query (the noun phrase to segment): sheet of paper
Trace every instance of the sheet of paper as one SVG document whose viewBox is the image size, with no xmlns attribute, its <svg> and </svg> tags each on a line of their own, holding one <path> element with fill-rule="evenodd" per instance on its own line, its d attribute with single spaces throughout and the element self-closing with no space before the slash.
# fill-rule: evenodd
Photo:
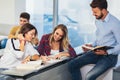
<svg viewBox="0 0 120 80">
<path fill-rule="evenodd" d="M 38 60 L 36 61 L 31 61 L 24 64 L 19 64 L 21 65 L 16 66 L 16 69 L 20 69 L 19 70 L 21 69 L 24 70 L 22 69 L 27 70 L 34 70 L 38 69 L 39 66 L 40 68 L 42 61 L 43 60 Z"/>
</svg>

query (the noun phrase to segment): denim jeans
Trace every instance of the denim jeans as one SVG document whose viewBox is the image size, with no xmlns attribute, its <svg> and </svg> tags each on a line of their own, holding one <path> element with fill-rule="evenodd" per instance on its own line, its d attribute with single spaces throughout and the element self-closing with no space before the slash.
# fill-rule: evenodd
<svg viewBox="0 0 120 80">
<path fill-rule="evenodd" d="M 111 55 L 113 54 L 107 55 L 96 55 L 93 51 L 89 51 L 87 52 L 82 55 L 77 57 L 70 61 L 68 65 L 69 67 L 70 73 L 71 71 L 72 80 L 82 80 L 81 71 L 80 73 L 80 68 L 84 66 L 84 65 L 91 64 L 95 64 L 95 65 L 87 74 L 85 80 L 96 80 L 96 78 L 102 74 L 110 68 L 115 66 L 117 62 L 117 56 L 119 55 Z"/>
</svg>

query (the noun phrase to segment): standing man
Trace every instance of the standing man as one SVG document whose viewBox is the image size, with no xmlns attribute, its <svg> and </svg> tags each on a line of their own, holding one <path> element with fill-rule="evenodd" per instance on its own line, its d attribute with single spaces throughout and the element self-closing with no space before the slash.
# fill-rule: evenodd
<svg viewBox="0 0 120 80">
<path fill-rule="evenodd" d="M 93 47 L 100 46 L 109 46 L 114 47 L 114 48 L 106 50 L 100 50 L 92 51 L 84 47 L 83 46 L 84 53 L 83 55 L 76 58 L 70 61 L 69 65 L 69 69 L 71 73 L 72 77 L 72 80 L 82 80 L 81 74 L 80 72 L 80 68 L 84 66 L 84 65 L 91 64 L 95 64 L 95 65 L 87 74 L 85 80 L 96 80 L 97 76 L 98 77 L 112 67 L 114 67 L 116 65 L 117 61 L 118 54 L 120 53 L 120 30 L 119 32 L 120 28 L 120 21 L 112 15 L 107 11 L 107 1 L 105 0 L 93 0 L 90 5 L 92 9 L 93 15 L 94 15 L 96 19 L 95 23 L 97 28 L 96 33 L 96 40 L 92 43 L 94 44 L 86 44 L 84 45 Z"/>
</svg>

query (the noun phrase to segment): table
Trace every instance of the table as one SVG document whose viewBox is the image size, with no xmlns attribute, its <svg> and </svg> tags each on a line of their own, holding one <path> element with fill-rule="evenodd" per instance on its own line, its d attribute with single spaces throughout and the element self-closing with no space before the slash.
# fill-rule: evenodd
<svg viewBox="0 0 120 80">
<path fill-rule="evenodd" d="M 17 79 L 26 80 L 71 80 L 71 78 L 68 68 L 68 62 L 71 60 L 69 59 L 65 59 L 59 62 L 49 64 L 43 65 L 37 70 L 32 71 L 28 70 L 30 71 L 21 70 L 17 70 L 13 69 L 13 71 L 12 69 L 13 73 L 4 73 L 11 76 L 10 77 L 12 76 L 13 78 L 17 80 Z"/>
</svg>

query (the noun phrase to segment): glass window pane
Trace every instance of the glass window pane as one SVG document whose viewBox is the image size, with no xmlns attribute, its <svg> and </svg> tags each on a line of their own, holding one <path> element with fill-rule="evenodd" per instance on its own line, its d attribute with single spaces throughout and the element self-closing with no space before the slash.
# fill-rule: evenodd
<svg viewBox="0 0 120 80">
<path fill-rule="evenodd" d="M 53 20 L 52 21 L 53 17 L 52 14 L 53 16 L 53 0 L 26 0 L 26 11 L 30 13 L 31 15 L 31 20 L 30 20 L 33 25 L 35 25 L 38 31 L 38 36 L 40 39 L 43 34 L 51 32 L 52 28 Z"/>
<path fill-rule="evenodd" d="M 93 15 L 92 17 L 92 12 L 90 7 L 89 5 L 92 0 L 75 0 L 58 0 L 58 24 L 64 24 L 68 27 L 69 33 L 69 35 L 70 41 L 73 47 L 76 47 L 82 45 L 82 44 L 92 42 L 95 38 L 94 33 L 96 28 L 94 24 L 95 19 Z M 31 23 L 35 25 L 37 27 L 38 31 L 39 38 L 41 38 L 42 35 L 46 33 L 50 33 L 53 29 L 53 0 L 26 0 L 26 11 L 30 13 L 31 15 Z M 120 15 L 119 14 L 120 12 L 118 8 L 120 5 L 119 6 L 120 1 L 118 0 L 114 1 L 108 1 L 108 10 L 114 15 L 120 19 Z"/>
<path fill-rule="evenodd" d="M 90 1 L 91 0 L 74 0 L 76 1 L 70 0 L 59 0 L 59 5 L 58 9 L 59 17 L 58 21 L 59 24 L 62 23 L 66 25 L 67 25 L 69 32 L 69 38 L 72 45 L 74 47 L 81 45 L 85 43 L 88 43 L 94 40 L 95 39 L 94 34 L 95 31 L 94 18 L 92 15 L 91 17 L 92 13 L 89 5 Z"/>
</svg>

